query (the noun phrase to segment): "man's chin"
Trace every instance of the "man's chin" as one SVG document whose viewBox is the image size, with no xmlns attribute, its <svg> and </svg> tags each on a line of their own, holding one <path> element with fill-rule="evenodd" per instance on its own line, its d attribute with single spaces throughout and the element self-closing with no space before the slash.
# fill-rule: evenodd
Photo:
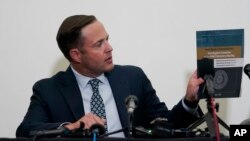
<svg viewBox="0 0 250 141">
<path fill-rule="evenodd" d="M 110 64 L 110 65 L 106 67 L 105 72 L 109 72 L 109 71 L 113 70 L 114 66 L 114 64 Z"/>
</svg>

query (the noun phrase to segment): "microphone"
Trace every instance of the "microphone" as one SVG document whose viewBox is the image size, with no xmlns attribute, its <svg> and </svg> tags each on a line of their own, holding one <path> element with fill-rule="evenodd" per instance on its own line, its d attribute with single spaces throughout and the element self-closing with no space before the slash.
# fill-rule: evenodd
<svg viewBox="0 0 250 141">
<path fill-rule="evenodd" d="M 244 120 L 239 124 L 242 125 L 250 125 L 250 118 Z"/>
<path fill-rule="evenodd" d="M 96 134 L 98 136 L 105 134 L 105 129 L 103 125 L 99 124 L 93 124 L 89 129 L 90 136 L 91 135 Z"/>
<path fill-rule="evenodd" d="M 66 128 L 62 126 L 57 129 L 49 130 L 42 130 L 34 131 L 30 131 L 30 136 L 54 136 L 65 135 L 69 133 L 69 130 Z"/>
<path fill-rule="evenodd" d="M 205 75 L 204 78 L 206 81 L 206 85 L 205 83 L 208 95 L 213 96 L 214 92 L 213 79 L 212 75 Z"/>
<path fill-rule="evenodd" d="M 133 130 L 133 122 L 132 124 L 133 118 L 133 113 L 135 108 L 137 107 L 138 101 L 137 97 L 133 95 L 129 95 L 125 100 L 126 108 L 127 106 L 128 118 L 128 138 L 129 138 L 131 137 L 133 133 L 132 134 Z"/>
<path fill-rule="evenodd" d="M 133 95 L 129 95 L 125 100 L 125 102 L 127 109 L 128 114 L 133 114 L 135 108 L 137 107 L 138 101 L 137 97 Z"/>
<path fill-rule="evenodd" d="M 246 64 L 248 65 L 245 65 L 244 70 L 245 74 L 249 77 L 250 80 L 250 64 Z"/>
<path fill-rule="evenodd" d="M 212 59 L 207 58 L 203 58 L 203 59 L 197 61 L 198 69 L 198 73 L 199 77 L 200 77 L 204 78 L 205 75 L 212 75 L 214 78 L 215 73 L 214 66 L 214 60 Z"/>
</svg>

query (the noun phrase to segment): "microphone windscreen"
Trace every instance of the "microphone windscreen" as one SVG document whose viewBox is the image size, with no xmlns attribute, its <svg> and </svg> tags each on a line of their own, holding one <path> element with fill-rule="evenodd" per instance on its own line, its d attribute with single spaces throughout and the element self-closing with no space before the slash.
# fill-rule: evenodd
<svg viewBox="0 0 250 141">
<path fill-rule="evenodd" d="M 129 101 L 132 100 L 135 102 L 135 105 L 139 104 L 138 103 L 138 98 L 137 97 L 133 95 L 129 95 L 125 100 L 125 104 L 128 105 Z"/>
<path fill-rule="evenodd" d="M 93 124 L 89 129 L 89 130 L 91 134 L 96 133 L 98 136 L 101 135 L 105 134 L 105 129 L 103 125 L 99 124 Z"/>
<path fill-rule="evenodd" d="M 246 64 L 248 65 L 245 65 L 244 69 L 244 73 L 249 77 L 250 80 L 250 64 Z"/>
<path fill-rule="evenodd" d="M 202 59 L 197 61 L 198 71 L 199 78 L 200 77 L 204 78 L 205 75 L 212 75 L 214 77 L 215 72 L 214 68 L 214 64 L 213 59 L 205 58 Z"/>
<path fill-rule="evenodd" d="M 244 125 L 250 125 L 250 118 L 244 120 L 239 124 Z"/>
</svg>

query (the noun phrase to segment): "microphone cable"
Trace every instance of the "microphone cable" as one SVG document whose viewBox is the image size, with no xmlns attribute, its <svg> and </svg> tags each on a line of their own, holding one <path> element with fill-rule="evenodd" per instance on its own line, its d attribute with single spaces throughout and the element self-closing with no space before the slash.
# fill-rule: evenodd
<svg viewBox="0 0 250 141">
<path fill-rule="evenodd" d="M 110 135 L 111 135 L 122 132 L 128 130 L 128 128 L 126 127 L 115 131 L 104 134 L 103 134 L 99 136 L 100 138 L 109 136 Z"/>
<path fill-rule="evenodd" d="M 97 136 L 95 131 L 93 134 L 92 141 L 96 141 L 96 136 Z"/>
</svg>

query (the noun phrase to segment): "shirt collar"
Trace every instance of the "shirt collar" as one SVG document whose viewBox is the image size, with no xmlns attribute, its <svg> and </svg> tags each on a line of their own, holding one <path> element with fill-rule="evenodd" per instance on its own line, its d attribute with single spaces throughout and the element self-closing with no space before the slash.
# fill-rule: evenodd
<svg viewBox="0 0 250 141">
<path fill-rule="evenodd" d="M 89 80 L 93 79 L 93 78 L 85 76 L 79 73 L 71 66 L 71 68 L 74 74 L 79 85 L 83 87 L 86 87 L 89 81 Z M 101 84 L 107 85 L 105 84 L 109 83 L 106 81 L 108 81 L 103 72 L 100 76 L 97 77 L 95 77 L 101 81 L 100 85 Z"/>
</svg>

